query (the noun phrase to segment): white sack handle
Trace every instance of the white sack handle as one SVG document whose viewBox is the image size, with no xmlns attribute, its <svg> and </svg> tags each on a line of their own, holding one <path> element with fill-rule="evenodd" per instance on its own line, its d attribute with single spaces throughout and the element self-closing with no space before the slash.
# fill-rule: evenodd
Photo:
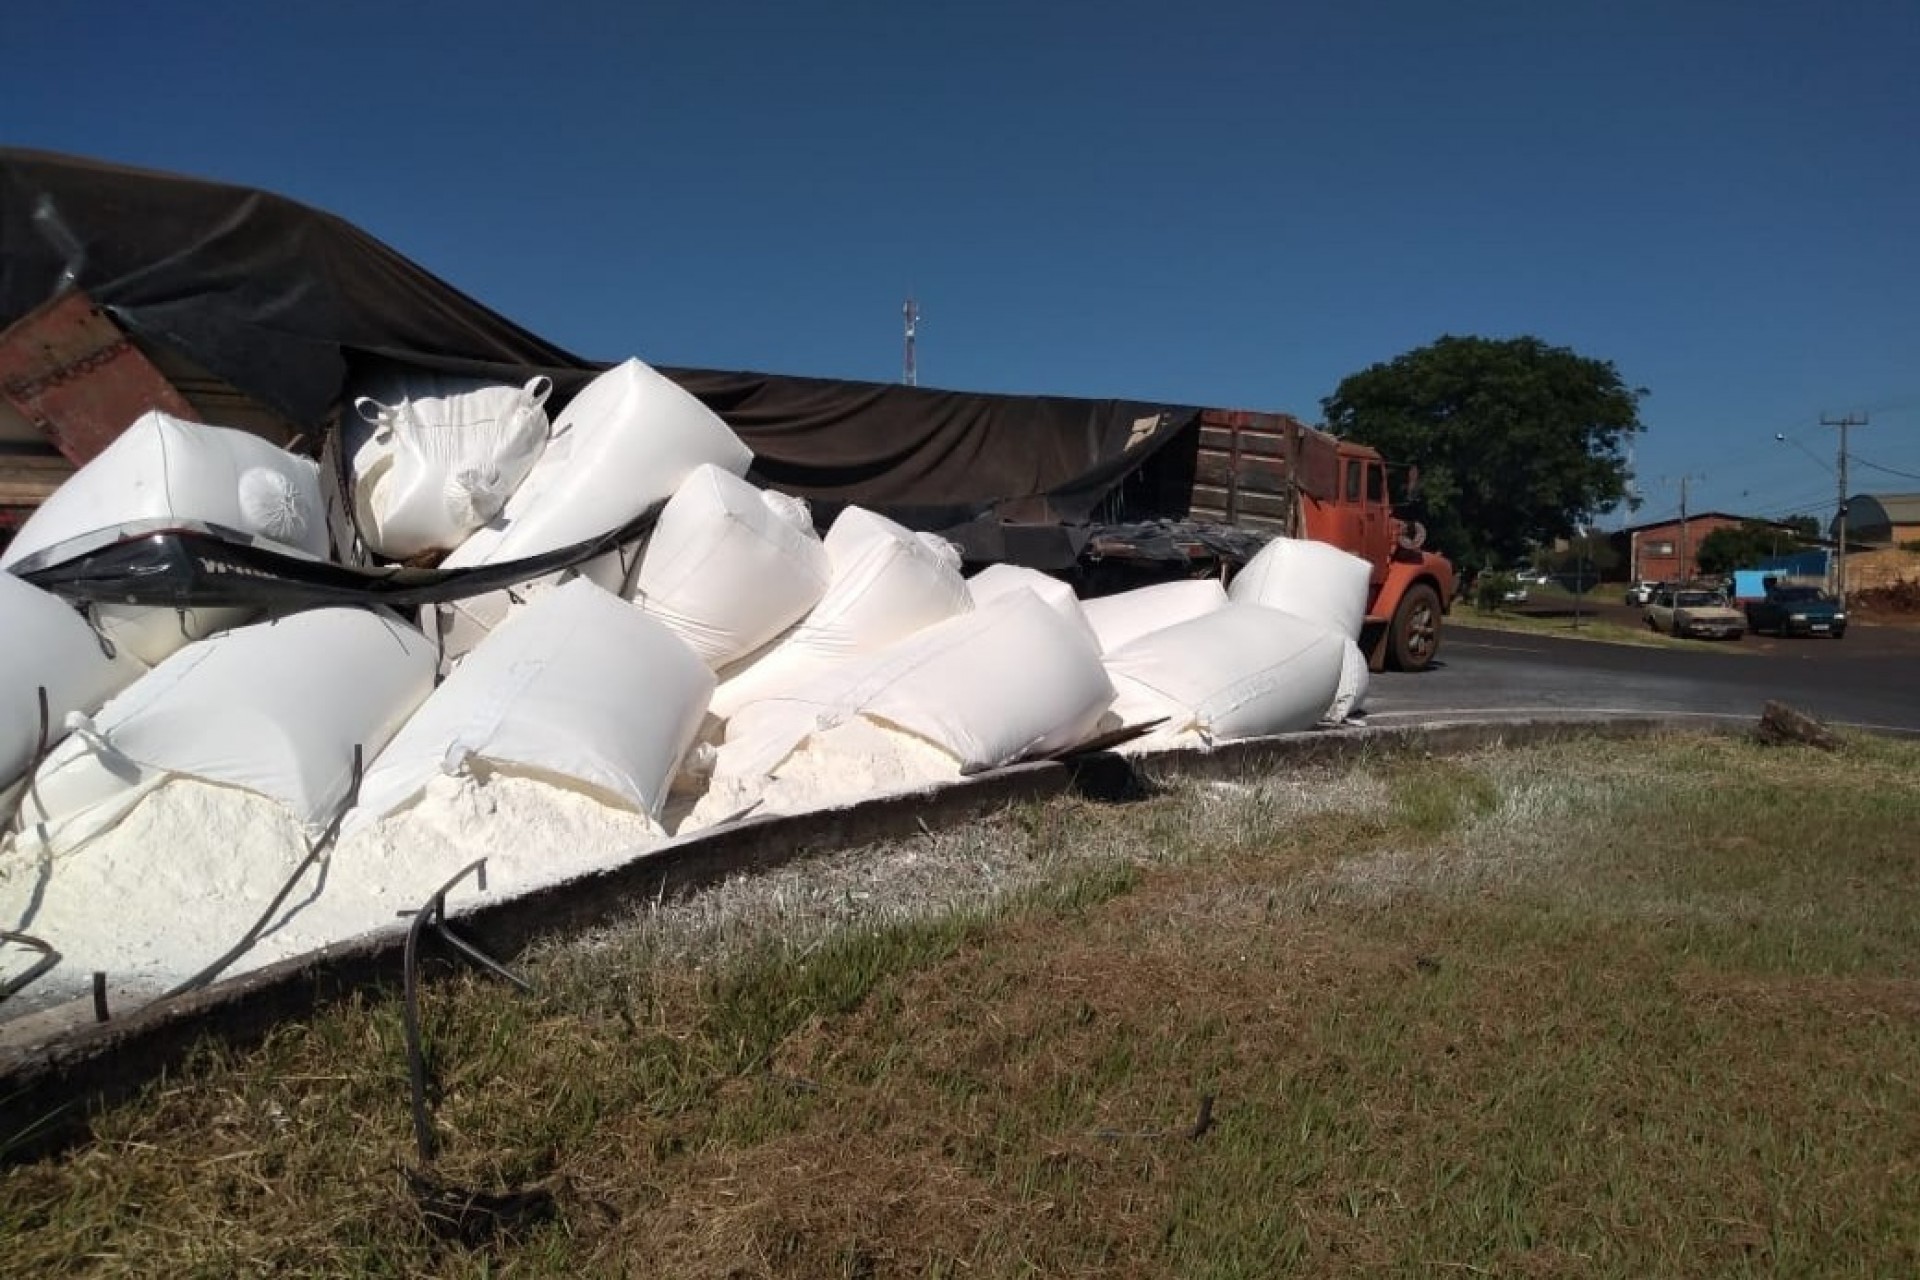
<svg viewBox="0 0 1920 1280">
<path fill-rule="evenodd" d="M 370 397 L 362 396 L 356 398 L 353 403 L 356 414 L 366 423 L 376 428 L 376 438 L 390 430 L 400 414 L 403 406 L 385 404 Z"/>
<path fill-rule="evenodd" d="M 78 710 L 69 712 L 64 719 L 64 726 L 69 734 L 83 742 L 90 750 L 101 756 L 121 760 L 129 759 L 105 735 L 98 730 L 93 718 Z"/>
</svg>

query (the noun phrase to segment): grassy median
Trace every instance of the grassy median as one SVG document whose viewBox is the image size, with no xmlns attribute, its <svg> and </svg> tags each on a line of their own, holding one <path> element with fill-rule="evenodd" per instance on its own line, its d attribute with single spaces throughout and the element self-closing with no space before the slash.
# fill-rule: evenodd
<svg viewBox="0 0 1920 1280">
<path fill-rule="evenodd" d="M 376 997 L 284 1030 L 245 1055 L 210 1048 L 190 1070 L 100 1117 L 89 1147 L 0 1173 L 0 1223 L 10 1275 L 450 1274 L 711 1276 L 1920 1275 L 1920 748 L 1855 737 L 1836 755 L 1709 736 L 1577 743 L 1448 759 L 1381 759 L 1350 769 L 1172 787 L 1132 805 L 1058 802 L 772 874 L 524 959 L 534 997 L 474 975 L 439 978 L 424 993 L 434 1067 L 435 1185 L 505 1196 L 458 1212 L 417 1191 L 397 999 Z"/>
</svg>

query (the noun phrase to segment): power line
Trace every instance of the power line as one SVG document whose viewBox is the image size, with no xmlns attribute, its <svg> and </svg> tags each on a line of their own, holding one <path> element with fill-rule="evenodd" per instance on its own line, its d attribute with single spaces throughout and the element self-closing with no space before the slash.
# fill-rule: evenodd
<svg viewBox="0 0 1920 1280">
<path fill-rule="evenodd" d="M 1856 456 L 1852 460 L 1855 464 L 1877 471 L 1907 479 L 1920 480 L 1920 474 L 1903 471 L 1866 460 Z"/>
</svg>

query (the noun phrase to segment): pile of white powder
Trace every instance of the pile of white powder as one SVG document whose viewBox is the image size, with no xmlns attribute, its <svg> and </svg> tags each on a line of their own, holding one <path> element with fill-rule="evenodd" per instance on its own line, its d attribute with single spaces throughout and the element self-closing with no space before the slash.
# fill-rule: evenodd
<svg viewBox="0 0 1920 1280">
<path fill-rule="evenodd" d="M 810 736 L 767 774 L 742 770 L 734 763 L 748 751 L 721 746 L 707 792 L 675 830 L 683 836 L 740 815 L 790 814 L 850 804 L 863 799 L 924 789 L 960 779 L 960 764 L 954 756 L 925 739 L 858 715 L 843 723 Z"/>
<path fill-rule="evenodd" d="M 0 923 L 46 941 L 62 954 L 62 964 L 21 997 L 23 1009 L 84 993 L 93 970 L 105 971 L 114 987 L 157 994 L 196 973 L 235 944 L 256 921 L 308 853 L 304 836 L 281 805 L 258 794 L 175 777 L 144 798 L 118 826 L 70 853 L 49 857 L 26 842 L 0 847 Z M 301 878 L 257 943 L 225 971 L 228 976 L 396 924 L 466 864 L 487 858 L 486 894 L 469 878 L 448 899 L 455 906 L 511 895 L 628 859 L 663 841 L 661 827 L 640 813 L 611 806 L 581 792 L 523 776 L 438 776 L 407 806 L 341 844 Z M 38 957 L 22 947 L 0 948 L 0 978 L 23 971 Z"/>
</svg>

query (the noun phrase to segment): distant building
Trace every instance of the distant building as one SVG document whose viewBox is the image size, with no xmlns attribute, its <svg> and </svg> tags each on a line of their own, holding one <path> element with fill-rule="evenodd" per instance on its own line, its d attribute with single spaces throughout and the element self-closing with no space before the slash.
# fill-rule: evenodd
<svg viewBox="0 0 1920 1280">
<path fill-rule="evenodd" d="M 1753 524 L 1767 524 L 1782 529 L 1782 551 L 1796 545 L 1791 530 L 1771 522 L 1724 512 L 1711 511 L 1690 515 L 1684 523 L 1677 518 L 1629 527 L 1610 535 L 1629 581 L 1686 581 L 1700 576 L 1698 555 L 1701 542 L 1717 529 Z"/>
<path fill-rule="evenodd" d="M 1891 546 L 1920 539 L 1920 493 L 1904 494 L 1855 494 L 1847 500 L 1847 540 L 1850 545 Z M 1831 526 L 1831 537 L 1838 538 L 1838 517 Z"/>
</svg>

